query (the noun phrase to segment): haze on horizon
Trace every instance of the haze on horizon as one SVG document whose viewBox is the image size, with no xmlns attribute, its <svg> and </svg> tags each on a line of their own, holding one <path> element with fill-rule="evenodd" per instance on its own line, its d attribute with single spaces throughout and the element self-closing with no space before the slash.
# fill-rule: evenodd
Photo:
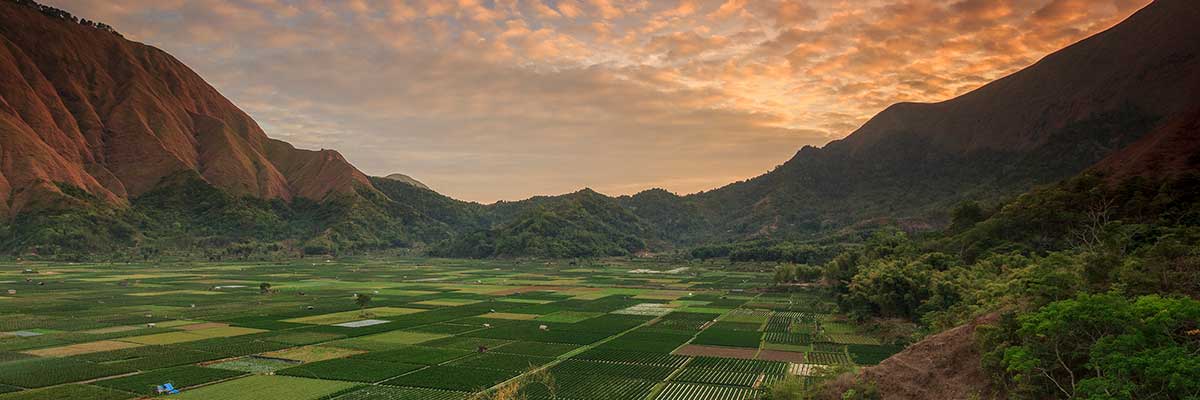
<svg viewBox="0 0 1200 400">
<path fill-rule="evenodd" d="M 803 145 L 821 145 L 849 134 L 874 114 L 896 102 L 946 100 L 1027 66 L 1047 54 L 1114 25 L 1151 0 L 812 0 L 457 0 L 354 0 L 331 2 L 315 0 L 135 0 L 111 2 L 88 0 L 45 0 L 78 16 L 111 24 L 129 38 L 162 48 L 182 60 L 258 121 L 269 135 L 303 148 L 334 148 L 367 174 L 381 176 L 400 171 L 458 199 L 486 202 L 569 192 L 586 186 L 614 196 L 658 187 L 685 194 L 756 176 L 783 162 Z"/>
</svg>

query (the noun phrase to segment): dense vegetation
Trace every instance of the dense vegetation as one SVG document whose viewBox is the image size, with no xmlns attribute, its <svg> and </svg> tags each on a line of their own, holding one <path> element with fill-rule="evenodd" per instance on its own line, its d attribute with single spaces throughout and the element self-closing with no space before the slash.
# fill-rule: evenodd
<svg viewBox="0 0 1200 400">
<path fill-rule="evenodd" d="M 896 231 L 879 231 L 860 248 L 849 248 L 821 266 L 821 276 L 839 295 L 839 308 L 860 320 L 915 320 L 934 332 L 964 323 L 981 315 L 998 312 L 1001 321 L 980 335 L 985 349 L 984 367 L 995 375 L 999 387 L 1018 398 L 1193 398 L 1200 392 L 1193 377 L 1200 376 L 1200 313 L 1200 244 L 1200 178 L 1193 174 L 1160 181 L 1136 178 L 1113 184 L 1097 176 L 1086 175 L 1033 191 L 995 209 L 966 202 L 953 211 L 954 221 L 945 232 L 915 236 Z M 803 266 L 777 273 L 776 282 L 796 280 L 799 274 L 811 274 L 811 267 Z"/>
<path fill-rule="evenodd" d="M 412 205 L 397 202 L 381 192 L 362 188 L 356 196 L 343 196 L 318 202 L 300 198 L 291 202 L 232 196 L 208 184 L 193 173 L 188 172 L 168 177 L 154 190 L 136 198 L 128 207 L 114 207 L 77 188 L 63 185 L 62 189 L 71 201 L 57 206 L 17 215 L 10 225 L 0 225 L 0 246 L 13 252 L 63 258 L 105 257 L 113 255 L 146 259 L 164 252 L 176 252 L 215 259 L 279 253 L 284 255 L 327 254 L 412 246 L 417 243 L 441 240 L 449 236 L 459 221 L 444 222 L 434 206 L 431 213 L 418 212 Z M 439 195 L 430 192 L 404 195 L 406 200 Z M 401 189 L 384 186 L 396 195 Z M 471 218 L 455 214 L 454 218 Z"/>
</svg>

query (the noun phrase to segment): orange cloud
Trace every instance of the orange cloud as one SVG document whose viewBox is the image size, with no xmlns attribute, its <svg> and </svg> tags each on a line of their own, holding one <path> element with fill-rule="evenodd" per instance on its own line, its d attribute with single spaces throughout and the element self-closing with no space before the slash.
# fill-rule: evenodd
<svg viewBox="0 0 1200 400">
<path fill-rule="evenodd" d="M 42 0 L 82 16 L 112 24 L 129 37 L 166 49 L 187 63 L 258 120 L 270 134 L 309 147 L 336 148 L 369 173 L 407 172 L 459 198 L 484 201 L 566 192 L 585 184 L 621 195 L 655 185 L 682 192 L 701 190 L 766 171 L 805 145 L 819 145 L 850 133 L 872 115 L 898 101 L 942 101 L 1025 67 L 1050 52 L 1114 25 L 1151 0 L 452 0 L 210 0 L 132 0 L 117 2 L 82 0 Z"/>
</svg>

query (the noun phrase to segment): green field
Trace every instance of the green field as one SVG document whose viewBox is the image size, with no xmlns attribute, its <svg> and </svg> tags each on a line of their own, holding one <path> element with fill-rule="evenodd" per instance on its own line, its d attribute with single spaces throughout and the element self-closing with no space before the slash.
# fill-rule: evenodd
<svg viewBox="0 0 1200 400">
<path fill-rule="evenodd" d="M 725 270 L 720 264 L 688 263 L 687 274 L 645 274 L 633 270 L 672 270 L 679 262 L 615 259 L 583 262 L 481 261 L 414 258 L 367 258 L 323 261 L 119 264 L 86 264 L 9 262 L 0 268 L 0 288 L 6 292 L 0 314 L 0 399 L 86 397 L 122 399 L 153 395 L 156 385 L 170 383 L 184 391 L 180 398 L 299 399 L 428 398 L 462 399 L 544 371 L 553 377 L 557 397 L 575 399 L 753 399 L 761 396 L 766 385 L 793 373 L 838 363 L 874 364 L 898 350 L 837 317 L 827 295 L 812 291 L 773 293 L 757 290 L 769 286 L 770 273 Z M 529 398 L 548 398 L 547 388 L 526 387 Z M 371 296 L 369 304 L 356 304 L 355 295 Z M 270 282 L 272 290 L 263 294 L 258 285 Z"/>
</svg>

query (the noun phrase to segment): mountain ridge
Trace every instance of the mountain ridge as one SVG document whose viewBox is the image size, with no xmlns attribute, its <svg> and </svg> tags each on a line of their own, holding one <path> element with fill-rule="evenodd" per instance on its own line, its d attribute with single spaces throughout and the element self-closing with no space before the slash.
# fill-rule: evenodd
<svg viewBox="0 0 1200 400">
<path fill-rule="evenodd" d="M 68 15 L 39 13 L 24 0 L 0 1 L 0 73 L 0 119 L 0 215 L 15 216 L 43 209 L 82 210 L 67 219 L 39 213 L 30 227 L 1 230 L 10 249 L 63 239 L 49 224 L 110 218 L 115 226 L 129 225 L 116 234 L 93 222 L 95 232 L 76 233 L 102 243 L 105 235 L 121 236 L 120 242 L 141 245 L 155 234 L 184 235 L 148 221 L 147 214 L 205 226 L 205 242 L 226 245 L 252 239 L 229 224 L 206 225 L 216 212 L 259 228 L 270 241 L 297 240 L 316 250 L 423 246 L 466 249 L 469 254 L 576 256 L 627 253 L 754 239 L 789 240 L 891 224 L 917 230 L 945 225 L 949 208 L 960 201 L 1000 202 L 1033 188 L 1091 171 L 1114 175 L 1154 175 L 1193 170 L 1200 159 L 1196 136 L 1200 89 L 1200 10 L 1186 0 L 1157 0 L 1115 27 L 1049 55 L 1031 66 L 964 95 L 938 103 L 901 103 L 888 108 L 849 136 L 820 148 L 806 146 L 769 173 L 684 197 L 657 188 L 616 198 L 588 190 L 483 206 L 442 196 L 404 174 L 369 178 L 334 150 L 302 150 L 267 136 L 252 119 L 176 59 L 158 49 L 125 40 L 112 31 L 77 23 Z M 205 194 L 212 205 L 178 212 L 180 193 L 163 193 L 166 189 Z M 562 237 L 586 238 L 594 249 L 564 249 Z M 524 237 L 502 251 L 475 251 L 506 240 L 505 235 Z M 99 209 L 132 207 L 127 213 Z M 152 192 L 157 201 L 137 201 Z M 556 223 L 569 231 L 545 228 Z"/>
</svg>

